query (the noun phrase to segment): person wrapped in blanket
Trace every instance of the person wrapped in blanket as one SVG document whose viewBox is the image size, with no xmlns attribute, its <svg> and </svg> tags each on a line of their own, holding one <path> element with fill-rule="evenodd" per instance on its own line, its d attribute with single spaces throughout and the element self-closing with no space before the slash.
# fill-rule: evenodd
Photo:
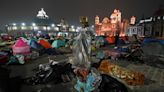
<svg viewBox="0 0 164 92">
<path fill-rule="evenodd" d="M 75 72 L 77 76 L 77 81 L 75 86 L 73 87 L 79 92 L 97 92 L 98 88 L 100 85 L 102 79 L 100 74 L 95 68 L 91 68 L 89 72 L 89 69 L 83 68 L 78 68 L 80 69 L 76 69 Z"/>
</svg>

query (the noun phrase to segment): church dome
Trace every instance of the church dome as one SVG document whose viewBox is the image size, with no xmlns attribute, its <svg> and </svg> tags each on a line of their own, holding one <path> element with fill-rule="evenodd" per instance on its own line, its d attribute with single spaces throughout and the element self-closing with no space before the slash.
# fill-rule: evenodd
<svg viewBox="0 0 164 92">
<path fill-rule="evenodd" d="M 53 23 L 54 23 L 49 17 L 44 10 L 44 8 L 41 8 L 40 12 L 39 10 L 38 13 L 35 19 L 34 18 L 34 23 L 35 21 L 36 25 L 40 26 L 44 26 L 51 25 Z"/>
</svg>

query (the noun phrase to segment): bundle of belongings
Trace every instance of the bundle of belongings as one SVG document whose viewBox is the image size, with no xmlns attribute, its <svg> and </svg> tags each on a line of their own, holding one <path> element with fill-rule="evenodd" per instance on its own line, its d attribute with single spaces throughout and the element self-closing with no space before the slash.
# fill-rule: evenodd
<svg viewBox="0 0 164 92">
<path fill-rule="evenodd" d="M 89 69 L 83 68 L 79 68 L 75 70 L 75 72 L 77 76 L 77 81 L 75 87 L 75 89 L 79 92 L 91 92 L 97 90 L 98 90 L 99 85 L 100 87 L 101 79 L 102 79 L 100 73 L 94 68 L 90 70 L 92 71 L 87 70 Z"/>
<path fill-rule="evenodd" d="M 55 61 L 51 60 L 50 60 L 48 64 L 41 64 L 39 65 L 37 71 L 36 69 L 36 74 L 31 77 L 25 79 L 25 83 L 31 85 L 43 84 L 48 83 L 54 83 L 54 84 L 63 82 L 67 82 L 71 81 L 74 77 L 75 76 L 73 71 L 72 66 L 70 63 L 63 62 L 59 63 Z"/>
<path fill-rule="evenodd" d="M 117 59 L 121 57 L 121 53 L 118 51 L 114 49 L 115 50 L 107 50 L 104 52 L 106 56 L 107 55 L 109 58 L 110 56 L 112 60 L 119 60 Z"/>
<path fill-rule="evenodd" d="M 103 60 L 105 61 L 102 61 L 98 69 L 99 71 L 105 74 L 107 74 L 121 79 L 125 81 L 128 85 L 135 86 L 140 85 L 144 85 L 144 80 L 145 78 L 143 74 L 135 71 L 131 71 L 126 69 L 114 64 L 110 63 L 108 60 Z"/>
</svg>

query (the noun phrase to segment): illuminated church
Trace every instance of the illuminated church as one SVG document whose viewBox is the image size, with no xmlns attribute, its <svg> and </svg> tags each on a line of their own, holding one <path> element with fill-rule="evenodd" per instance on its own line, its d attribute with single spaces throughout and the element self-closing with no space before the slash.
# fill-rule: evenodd
<svg viewBox="0 0 164 92">
<path fill-rule="evenodd" d="M 99 16 L 96 16 L 95 19 L 95 30 L 97 35 L 113 36 L 115 36 L 118 31 L 120 35 L 120 36 L 124 36 L 125 34 L 125 29 L 126 31 L 129 24 L 129 21 L 124 19 L 123 21 L 121 18 L 121 12 L 119 10 L 115 9 L 111 15 L 109 19 L 109 17 L 105 17 L 102 21 L 101 23 L 100 20 Z"/>
</svg>

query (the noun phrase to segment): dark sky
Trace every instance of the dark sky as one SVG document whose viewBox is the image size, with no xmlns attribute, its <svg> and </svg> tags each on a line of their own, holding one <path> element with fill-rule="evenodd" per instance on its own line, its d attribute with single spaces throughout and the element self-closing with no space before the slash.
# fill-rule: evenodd
<svg viewBox="0 0 164 92">
<path fill-rule="evenodd" d="M 106 16 L 110 16 L 110 15 L 113 11 L 113 9 L 120 9 L 123 18 L 129 18 L 133 15 L 137 16 L 137 18 L 141 18 L 143 15 L 143 14 L 147 17 L 152 15 L 154 11 L 158 9 L 159 7 L 159 5 L 164 5 L 164 0 L 0 0 L 0 27 L 4 26 L 6 23 L 21 22 L 27 22 L 31 23 L 33 18 L 35 17 L 37 13 L 40 8 L 44 8 L 48 15 L 50 17 L 56 22 L 54 23 L 59 23 L 59 22 L 61 18 L 65 18 L 66 21 L 71 24 L 79 24 L 79 16 L 88 16 L 91 23 L 93 23 L 95 15 L 99 15 L 101 18 Z"/>
</svg>

